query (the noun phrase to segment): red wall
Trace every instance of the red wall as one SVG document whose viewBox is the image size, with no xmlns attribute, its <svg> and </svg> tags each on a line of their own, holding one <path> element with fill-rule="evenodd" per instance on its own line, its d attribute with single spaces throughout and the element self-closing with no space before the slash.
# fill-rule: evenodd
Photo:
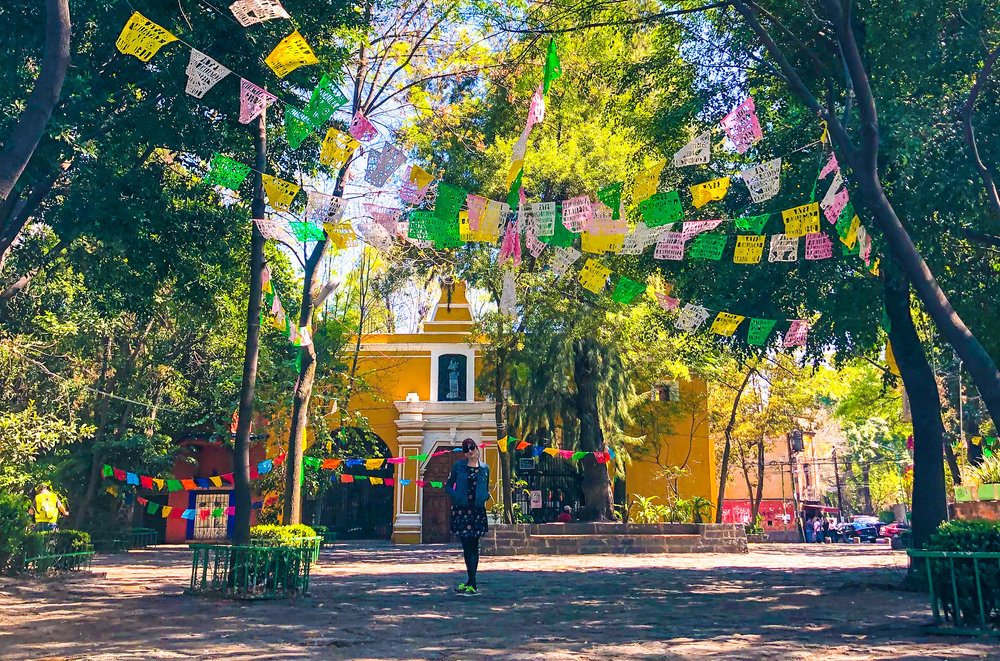
<svg viewBox="0 0 1000 661">
<path fill-rule="evenodd" d="M 770 530 L 795 530 L 795 514 L 793 501 L 770 500 L 764 499 L 760 505 L 759 513 L 762 519 L 761 524 L 766 532 Z M 752 509 L 751 501 L 747 499 L 724 500 L 722 522 L 727 523 L 737 523 L 744 524 L 749 523 Z M 781 518 L 782 514 L 788 515 L 787 523 Z"/>
</svg>

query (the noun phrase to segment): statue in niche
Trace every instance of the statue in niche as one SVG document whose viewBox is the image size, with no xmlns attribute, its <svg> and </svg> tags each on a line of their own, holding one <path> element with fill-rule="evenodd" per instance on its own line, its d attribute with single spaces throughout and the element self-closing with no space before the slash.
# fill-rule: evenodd
<svg viewBox="0 0 1000 661">
<path fill-rule="evenodd" d="M 466 383 L 467 356 L 459 354 L 447 354 L 439 357 L 438 397 L 438 401 L 454 402 L 467 400 Z"/>
</svg>

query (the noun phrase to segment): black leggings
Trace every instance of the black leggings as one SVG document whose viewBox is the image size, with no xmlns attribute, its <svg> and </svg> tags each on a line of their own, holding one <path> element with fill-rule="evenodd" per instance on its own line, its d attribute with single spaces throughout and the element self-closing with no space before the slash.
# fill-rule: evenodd
<svg viewBox="0 0 1000 661">
<path fill-rule="evenodd" d="M 468 576 L 467 585 L 477 588 L 476 575 L 479 559 L 479 547 L 480 537 L 460 537 L 462 545 L 465 563 L 467 568 Z"/>
</svg>

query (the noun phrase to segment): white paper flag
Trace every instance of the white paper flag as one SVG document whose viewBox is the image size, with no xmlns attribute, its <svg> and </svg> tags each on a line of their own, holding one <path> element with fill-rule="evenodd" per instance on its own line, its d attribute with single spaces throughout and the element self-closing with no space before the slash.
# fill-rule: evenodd
<svg viewBox="0 0 1000 661">
<path fill-rule="evenodd" d="M 286 223 L 282 220 L 270 219 L 254 219 L 253 222 L 258 228 L 262 236 L 266 239 L 293 245 L 296 245 L 297 241 L 290 232 Z"/>
<path fill-rule="evenodd" d="M 309 191 L 305 214 L 305 220 L 316 224 L 331 223 L 337 224 L 341 219 L 348 203 L 342 198 L 313 191 Z"/>
<path fill-rule="evenodd" d="M 841 172 L 837 171 L 834 176 L 830 186 L 820 203 L 820 206 L 823 210 L 832 204 L 836 195 L 843 184 L 843 180 Z"/>
<path fill-rule="evenodd" d="M 236 0 L 229 8 L 241 26 L 245 27 L 268 20 L 278 18 L 289 19 L 289 15 L 280 4 L 279 0 Z"/>
<path fill-rule="evenodd" d="M 582 253 L 574 248 L 570 247 L 566 248 L 560 247 L 555 247 L 553 258 L 550 264 L 552 271 L 559 275 L 563 275 L 568 269 L 574 263 L 581 257 Z"/>
<path fill-rule="evenodd" d="M 515 282 L 515 277 L 513 271 L 506 271 L 504 277 L 501 296 L 499 303 L 499 308 L 501 313 L 511 317 L 515 316 L 516 297 Z"/>
<path fill-rule="evenodd" d="M 556 208 L 556 202 L 537 202 L 529 205 L 531 215 L 536 219 L 538 226 L 538 236 L 552 236 L 555 230 Z"/>
<path fill-rule="evenodd" d="M 680 330 L 687 332 L 694 332 L 707 320 L 710 315 L 709 311 L 705 308 L 688 302 L 681 310 L 675 325 Z"/>
<path fill-rule="evenodd" d="M 382 225 L 374 222 L 362 222 L 357 225 L 356 234 L 361 240 L 383 252 L 388 252 L 392 247 L 393 241 L 392 237 Z"/>
<path fill-rule="evenodd" d="M 789 237 L 784 234 L 775 234 L 771 236 L 768 259 L 769 262 L 793 262 L 798 261 L 798 255 L 799 237 Z"/>
<path fill-rule="evenodd" d="M 201 98 L 217 83 L 229 74 L 230 70 L 212 58 L 195 49 L 191 49 L 190 58 L 186 71 L 188 78 L 185 91 L 196 98 Z"/>
<path fill-rule="evenodd" d="M 683 233 L 668 231 L 661 234 L 655 248 L 654 255 L 654 259 L 682 260 L 684 256 L 684 251 L 686 240 Z"/>
<path fill-rule="evenodd" d="M 741 176 L 750 193 L 753 203 L 759 203 L 772 198 L 778 193 L 780 186 L 781 157 L 754 166 L 742 171 Z"/>
<path fill-rule="evenodd" d="M 674 154 L 673 159 L 673 167 L 681 167 L 699 164 L 706 164 L 710 162 L 711 154 L 711 131 L 706 131 L 698 136 L 687 144 Z"/>
<path fill-rule="evenodd" d="M 379 187 L 384 186 L 393 173 L 407 161 L 404 153 L 392 145 L 386 144 L 382 150 L 370 150 L 365 175 L 365 180 Z"/>
</svg>

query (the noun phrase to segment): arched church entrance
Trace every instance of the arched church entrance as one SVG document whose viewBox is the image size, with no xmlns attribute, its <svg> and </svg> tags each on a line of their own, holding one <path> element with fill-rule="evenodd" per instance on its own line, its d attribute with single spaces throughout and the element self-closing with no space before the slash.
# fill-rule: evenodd
<svg viewBox="0 0 1000 661">
<path fill-rule="evenodd" d="M 389 539 L 392 535 L 394 486 L 374 485 L 367 480 L 358 480 L 346 483 L 339 481 L 339 473 L 334 473 L 338 480 L 324 485 L 326 490 L 320 498 L 312 502 L 314 509 L 310 518 L 308 510 L 306 519 L 327 527 L 328 531 L 336 532 L 339 539 Z M 390 449 L 377 434 L 356 428 L 343 428 L 333 433 L 335 454 L 346 458 L 367 457 L 392 457 Z M 366 469 L 364 465 L 343 467 L 342 472 L 350 475 L 371 477 L 390 478 L 394 476 L 394 466 L 384 462 L 381 468 L 373 470 Z"/>
</svg>

